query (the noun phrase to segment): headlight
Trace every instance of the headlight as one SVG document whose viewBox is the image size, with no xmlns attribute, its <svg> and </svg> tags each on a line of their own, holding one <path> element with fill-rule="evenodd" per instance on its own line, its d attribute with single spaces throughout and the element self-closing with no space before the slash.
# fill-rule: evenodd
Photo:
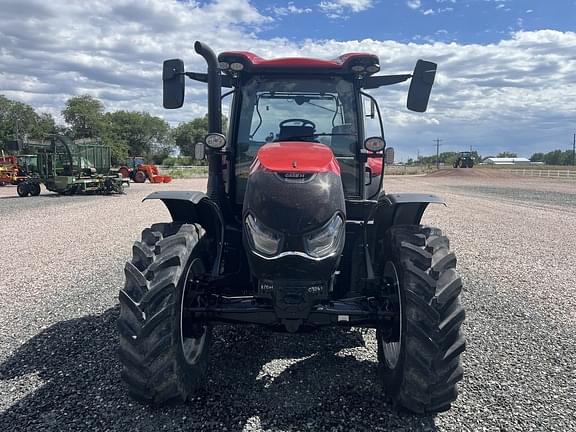
<svg viewBox="0 0 576 432">
<path fill-rule="evenodd" d="M 327 224 L 320 229 L 304 237 L 305 246 L 309 255 L 316 258 L 324 258 L 337 251 L 340 245 L 344 235 L 344 231 L 343 227 L 344 223 L 341 215 L 337 213 L 332 218 Z"/>
<path fill-rule="evenodd" d="M 250 214 L 247 214 L 245 221 L 247 231 L 252 241 L 253 246 L 260 252 L 267 255 L 273 255 L 278 253 L 281 239 L 280 235 L 270 230 L 266 227 Z"/>
</svg>

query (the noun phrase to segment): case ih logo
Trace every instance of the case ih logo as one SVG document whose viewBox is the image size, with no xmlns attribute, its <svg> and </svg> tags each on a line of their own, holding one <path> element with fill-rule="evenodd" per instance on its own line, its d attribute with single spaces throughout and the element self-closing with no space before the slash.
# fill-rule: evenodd
<svg viewBox="0 0 576 432">
<path fill-rule="evenodd" d="M 279 176 L 286 180 L 306 180 L 310 178 L 313 174 L 309 173 L 291 172 L 285 172 L 283 173 L 278 173 Z"/>
</svg>

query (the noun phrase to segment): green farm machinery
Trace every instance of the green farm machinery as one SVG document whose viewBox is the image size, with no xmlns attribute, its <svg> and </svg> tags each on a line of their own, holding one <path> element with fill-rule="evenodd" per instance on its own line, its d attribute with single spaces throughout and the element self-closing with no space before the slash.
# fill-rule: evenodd
<svg viewBox="0 0 576 432">
<path fill-rule="evenodd" d="M 40 194 L 40 183 L 44 184 L 47 190 L 61 194 L 102 194 L 123 193 L 124 182 L 120 174 L 111 174 L 111 149 L 93 139 L 86 139 L 74 140 L 61 135 L 51 135 L 47 141 L 31 142 L 18 145 L 18 151 L 25 151 L 36 156 L 36 165 L 34 171 L 29 172 L 26 179 L 18 184 L 17 191 L 19 196 L 24 197 L 29 195 L 36 196 Z"/>
</svg>

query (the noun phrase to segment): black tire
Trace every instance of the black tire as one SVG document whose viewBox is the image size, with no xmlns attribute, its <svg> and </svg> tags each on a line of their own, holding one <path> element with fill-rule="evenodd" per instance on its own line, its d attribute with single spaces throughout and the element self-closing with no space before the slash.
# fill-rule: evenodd
<svg viewBox="0 0 576 432">
<path fill-rule="evenodd" d="M 31 196 L 39 196 L 41 192 L 41 188 L 39 183 L 30 183 L 29 186 L 29 192 Z"/>
<path fill-rule="evenodd" d="M 136 183 L 143 183 L 145 182 L 147 177 L 146 174 L 142 171 L 136 171 L 134 174 L 134 175 L 133 181 Z"/>
<path fill-rule="evenodd" d="M 26 197 L 28 196 L 30 192 L 29 185 L 27 182 L 22 182 L 17 184 L 17 192 L 20 197 Z"/>
<path fill-rule="evenodd" d="M 395 405 L 418 414 L 432 414 L 448 410 L 457 397 L 457 384 L 463 377 L 460 355 L 465 349 L 465 340 L 459 329 L 466 316 L 459 299 L 462 288 L 462 282 L 455 270 L 456 256 L 449 252 L 449 242 L 439 229 L 408 225 L 391 227 L 386 234 L 379 264 L 379 274 L 387 277 L 390 284 L 382 286 L 399 294 L 400 303 L 396 304 L 397 310 L 401 312 L 390 333 L 385 333 L 390 326 L 377 328 L 379 371 L 385 390 Z M 395 274 L 397 279 L 390 281 L 390 276 Z"/>
<path fill-rule="evenodd" d="M 183 333 L 181 306 L 186 290 L 185 280 L 189 278 L 189 273 L 202 273 L 208 268 L 203 248 L 204 229 L 196 224 L 155 224 L 142 232 L 142 241 L 133 245 L 133 260 L 125 264 L 125 287 L 119 292 L 120 316 L 118 322 L 120 338 L 119 355 L 123 365 L 122 378 L 127 384 L 130 395 L 140 401 L 156 405 L 177 401 L 184 401 L 197 390 L 202 387 L 208 363 L 208 351 L 211 340 L 211 328 L 200 324 L 186 325 Z M 190 349 L 187 356 L 184 346 Z"/>
</svg>

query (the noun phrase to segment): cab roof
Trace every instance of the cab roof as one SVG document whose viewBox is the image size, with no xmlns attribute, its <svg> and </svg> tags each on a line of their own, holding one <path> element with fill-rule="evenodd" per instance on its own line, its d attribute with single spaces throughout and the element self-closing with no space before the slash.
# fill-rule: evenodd
<svg viewBox="0 0 576 432">
<path fill-rule="evenodd" d="M 302 57 L 294 57 L 271 59 L 265 59 L 251 52 L 245 51 L 231 51 L 221 53 L 218 57 L 221 69 L 225 71 L 243 71 L 255 73 L 260 72 L 297 72 L 320 73 L 330 72 L 343 74 L 358 73 L 362 73 L 370 75 L 379 71 L 379 60 L 377 56 L 369 53 L 350 53 L 344 54 L 335 59 L 330 60 Z"/>
</svg>

